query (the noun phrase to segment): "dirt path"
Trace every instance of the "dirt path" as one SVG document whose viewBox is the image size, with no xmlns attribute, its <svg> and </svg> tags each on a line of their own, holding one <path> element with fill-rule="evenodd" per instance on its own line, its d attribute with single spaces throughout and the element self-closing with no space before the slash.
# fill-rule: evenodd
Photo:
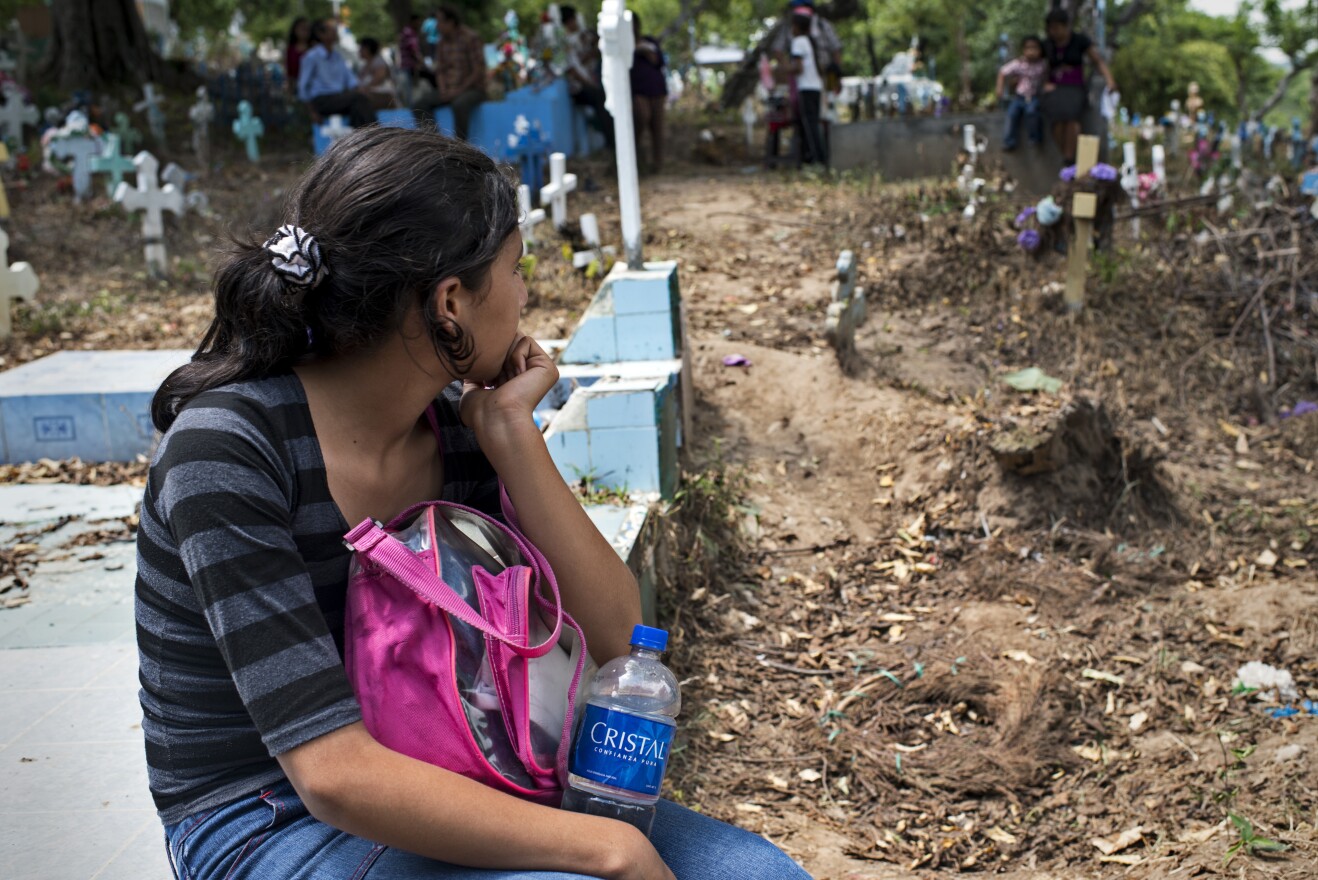
<svg viewBox="0 0 1318 880">
<path fill-rule="evenodd" d="M 1307 567 L 1314 559 L 1313 451 L 1298 455 L 1274 432 L 1248 453 L 1216 424 L 1225 404 L 1206 400 L 1175 410 L 1157 355 L 1116 339 L 1106 352 L 1084 350 L 1109 328 L 1069 331 L 1040 297 L 1001 294 L 1047 273 L 957 267 L 946 227 L 905 243 L 877 224 L 859 192 L 729 176 L 651 182 L 644 194 L 652 257 L 678 257 L 691 319 L 699 405 L 697 458 L 743 468 L 756 516 L 742 525 L 753 546 L 743 580 L 693 589 L 675 601 L 689 736 L 675 781 L 688 803 L 762 832 L 801 857 L 818 878 L 890 878 L 912 869 L 995 870 L 1031 878 L 1039 867 L 1144 877 L 1215 875 L 1236 835 L 1225 821 L 1230 810 L 1298 850 L 1273 862 L 1237 855 L 1230 875 L 1302 877 L 1313 854 L 1318 723 L 1270 719 L 1230 690 L 1236 666 L 1252 658 L 1287 667 L 1312 688 L 1318 592 Z M 1068 382 L 1067 466 L 1028 480 L 1003 471 L 989 447 L 1008 427 L 1027 433 L 1062 418 L 1063 401 L 1022 397 L 996 381 L 1023 354 Z M 844 376 L 821 336 L 834 259 L 841 246 L 858 250 L 872 315 L 858 339 L 863 365 L 856 376 Z M 1161 393 L 1158 412 L 1180 446 L 1148 453 L 1150 395 Z M 749 369 L 723 366 L 731 353 L 751 359 Z M 1254 509 L 1257 528 L 1237 526 Z"/>
</svg>

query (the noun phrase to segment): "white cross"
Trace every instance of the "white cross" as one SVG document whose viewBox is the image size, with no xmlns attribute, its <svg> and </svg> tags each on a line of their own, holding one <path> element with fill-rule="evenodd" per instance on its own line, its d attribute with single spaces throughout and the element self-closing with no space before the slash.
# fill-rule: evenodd
<svg viewBox="0 0 1318 880">
<path fill-rule="evenodd" d="M 143 87 L 144 99 L 136 103 L 133 108 L 136 112 L 146 111 L 149 125 L 152 135 L 158 144 L 163 143 L 165 136 L 164 128 L 165 116 L 159 104 L 160 97 L 157 93 L 153 83 L 148 82 Z"/>
<path fill-rule="evenodd" d="M 343 115 L 331 115 L 327 124 L 321 126 L 321 134 L 330 141 L 331 144 L 352 132 L 352 127 L 347 124 Z"/>
<path fill-rule="evenodd" d="M 638 175 L 633 122 L 630 71 L 635 49 L 635 40 L 631 15 L 626 9 L 625 0 L 604 0 L 597 20 L 602 58 L 602 77 L 607 109 L 614 118 L 616 159 L 618 173 L 620 222 L 625 255 L 629 266 L 634 269 L 642 269 L 642 235 Z"/>
<path fill-rule="evenodd" d="M 157 159 L 147 151 L 142 151 L 133 159 L 137 170 L 136 188 L 132 188 L 125 182 L 120 184 L 114 193 L 114 200 L 123 204 L 126 210 L 133 211 L 144 210 L 142 229 L 145 242 L 145 255 L 148 268 L 153 274 L 162 275 L 166 266 L 166 254 L 163 238 L 163 211 L 168 210 L 180 216 L 184 207 L 183 193 L 170 183 L 160 189 L 157 178 L 159 165 Z"/>
<path fill-rule="evenodd" d="M 3 136 L 18 144 L 22 144 L 22 129 L 23 125 L 36 126 L 41 116 L 36 106 L 27 104 L 20 91 L 12 87 L 6 87 L 4 91 L 4 103 L 0 108 L 0 126 L 3 130 Z"/>
<path fill-rule="evenodd" d="M 529 185 L 521 184 L 518 188 L 519 213 L 521 217 L 519 224 L 524 244 L 535 243 L 534 227 L 545 220 L 545 211 L 541 208 L 532 209 Z"/>
<path fill-rule="evenodd" d="M 614 249 L 610 247 L 601 247 L 601 240 L 598 222 L 596 215 L 591 213 L 581 215 L 580 221 L 582 236 L 588 250 L 573 253 L 573 268 L 578 269 L 588 267 L 592 262 L 599 261 L 603 270 L 603 255 L 614 253 Z"/>
<path fill-rule="evenodd" d="M 577 175 L 566 173 L 566 154 L 559 152 L 550 155 L 550 182 L 540 189 L 540 204 L 550 203 L 552 210 L 552 221 L 555 228 L 560 230 L 565 227 L 567 220 L 567 194 L 577 189 Z"/>
<path fill-rule="evenodd" d="M 754 96 L 749 96 L 744 99 L 741 109 L 741 117 L 746 129 L 746 140 L 748 149 L 753 148 L 754 132 L 754 125 L 758 118 Z"/>
<path fill-rule="evenodd" d="M 1159 144 L 1152 147 L 1152 168 L 1160 190 L 1164 187 L 1166 178 L 1166 151 L 1164 146 Z"/>
<path fill-rule="evenodd" d="M 7 254 L 9 239 L 4 231 L 0 229 L 0 341 L 8 340 L 12 336 L 11 313 L 11 304 L 16 300 L 31 302 L 39 286 L 39 281 L 32 267 L 27 262 L 19 262 L 9 266 Z"/>
<path fill-rule="evenodd" d="M 73 160 L 73 169 L 72 173 L 75 201 L 81 202 L 88 196 L 91 187 L 92 159 L 100 155 L 101 150 L 99 144 L 92 138 L 83 134 L 52 141 L 50 145 L 51 156 Z"/>
<path fill-rule="evenodd" d="M 1137 148 L 1135 142 L 1124 142 L 1123 147 L 1123 164 L 1121 170 L 1121 186 L 1128 196 L 1132 209 L 1139 208 L 1139 176 L 1137 164 Z M 1131 220 L 1132 232 L 1137 238 L 1140 232 L 1140 221 L 1138 216 L 1133 216 Z"/>
</svg>

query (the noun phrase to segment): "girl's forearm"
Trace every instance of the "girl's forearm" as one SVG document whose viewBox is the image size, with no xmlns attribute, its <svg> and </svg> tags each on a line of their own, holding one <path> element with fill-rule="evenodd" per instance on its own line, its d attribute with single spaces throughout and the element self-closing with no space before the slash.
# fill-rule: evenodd
<svg viewBox="0 0 1318 880">
<path fill-rule="evenodd" d="M 446 770 L 396 753 L 378 744 L 360 723 L 333 732 L 279 757 L 286 772 L 314 817 L 350 834 L 452 864 L 491 869 L 557 871 L 613 878 L 625 871 L 637 842 L 630 839 L 622 823 L 560 810 L 523 801 Z"/>
<path fill-rule="evenodd" d="M 554 465 L 539 429 L 529 417 L 508 419 L 488 427 L 481 439 L 482 449 L 504 483 L 526 536 L 538 547 L 553 568 L 566 607 L 585 631 L 591 654 L 599 664 L 627 653 L 631 627 L 641 622 L 639 587 L 626 564 L 594 525 Z"/>
</svg>

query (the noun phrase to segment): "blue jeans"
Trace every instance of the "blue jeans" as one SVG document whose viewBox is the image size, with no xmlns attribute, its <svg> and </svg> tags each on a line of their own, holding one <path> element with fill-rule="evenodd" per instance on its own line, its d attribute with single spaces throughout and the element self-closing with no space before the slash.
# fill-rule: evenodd
<svg viewBox="0 0 1318 880">
<path fill-rule="evenodd" d="M 556 872 L 488 870 L 455 866 L 351 836 L 313 818 L 288 781 L 281 781 L 267 790 L 193 816 L 165 828 L 166 847 L 179 880 L 387 880 L 590 880 L 583 875 Z M 779 849 L 762 838 L 661 799 L 650 839 L 678 880 L 720 880 L 737 877 L 759 880 L 810 880 L 809 875 Z"/>
<path fill-rule="evenodd" d="M 1042 122 L 1038 97 L 1027 99 L 1019 95 L 1014 95 L 1006 111 L 1006 124 L 1003 143 L 1005 149 L 1010 150 L 1015 149 L 1018 144 L 1022 118 L 1024 119 L 1024 126 L 1031 143 L 1038 145 L 1042 143 Z"/>
</svg>

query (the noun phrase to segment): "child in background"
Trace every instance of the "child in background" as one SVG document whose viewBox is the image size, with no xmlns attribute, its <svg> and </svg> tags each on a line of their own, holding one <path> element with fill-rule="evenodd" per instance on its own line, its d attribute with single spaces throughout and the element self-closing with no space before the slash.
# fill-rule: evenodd
<svg viewBox="0 0 1318 880">
<path fill-rule="evenodd" d="M 1042 124 L 1039 98 L 1048 70 L 1048 62 L 1043 58 L 1043 42 L 1036 36 L 1027 36 L 1021 42 L 1021 55 L 1001 67 L 997 75 L 996 93 L 1006 101 L 1004 88 L 1009 79 L 1014 80 L 1012 94 L 1008 106 L 1003 146 L 1006 151 L 1015 150 L 1018 144 L 1022 120 L 1031 143 L 1037 146 L 1042 143 Z"/>
</svg>

